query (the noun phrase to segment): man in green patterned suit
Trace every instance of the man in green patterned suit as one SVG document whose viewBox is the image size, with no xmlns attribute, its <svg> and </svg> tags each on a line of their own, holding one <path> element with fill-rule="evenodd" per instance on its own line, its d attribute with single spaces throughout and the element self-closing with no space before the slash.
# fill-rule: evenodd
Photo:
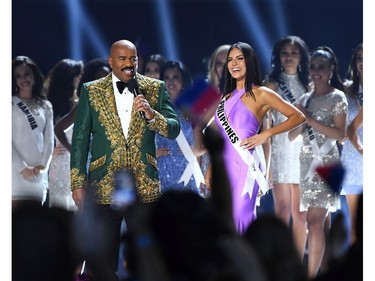
<svg viewBox="0 0 375 281">
<path fill-rule="evenodd" d="M 105 219 L 108 241 L 111 254 L 108 261 L 112 271 L 117 271 L 121 226 L 124 213 L 111 209 L 111 202 L 114 189 L 114 176 L 117 170 L 128 169 L 134 174 L 139 198 L 142 203 L 150 203 L 156 201 L 161 195 L 157 163 L 155 155 L 155 134 L 159 134 L 170 139 L 175 139 L 180 131 L 180 124 L 163 81 L 150 78 L 137 73 L 138 61 L 136 45 L 127 40 L 120 40 L 112 44 L 108 61 L 112 70 L 110 74 L 100 79 L 86 83 L 82 86 L 73 131 L 71 155 L 71 186 L 73 198 L 80 211 L 84 211 L 85 196 L 89 190 L 94 197 L 98 214 Z M 137 82 L 138 88 L 130 93 L 127 83 L 135 78 Z M 86 166 L 90 145 L 91 136 L 91 161 L 87 172 Z M 125 83 L 122 89 L 117 85 Z"/>
</svg>

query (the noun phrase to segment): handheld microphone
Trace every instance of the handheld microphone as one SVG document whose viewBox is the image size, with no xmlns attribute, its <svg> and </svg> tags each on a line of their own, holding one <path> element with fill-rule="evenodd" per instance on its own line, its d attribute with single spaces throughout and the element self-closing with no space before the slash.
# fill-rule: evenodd
<svg viewBox="0 0 375 281">
<path fill-rule="evenodd" d="M 135 95 L 134 96 L 135 98 L 138 94 L 138 83 L 136 79 L 137 78 L 133 78 L 128 81 L 128 90 Z M 140 111 L 140 116 L 141 114 L 142 119 L 147 120 L 145 116 L 145 113 L 142 111 Z"/>
</svg>

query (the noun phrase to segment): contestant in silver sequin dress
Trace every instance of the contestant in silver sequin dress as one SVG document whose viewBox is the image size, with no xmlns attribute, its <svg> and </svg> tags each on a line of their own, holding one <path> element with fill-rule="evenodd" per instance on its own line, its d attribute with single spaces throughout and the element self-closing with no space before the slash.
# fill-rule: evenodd
<svg viewBox="0 0 375 281">
<path fill-rule="evenodd" d="M 340 208 L 340 195 L 338 191 L 338 186 L 328 185 L 316 172 L 316 167 L 330 165 L 339 162 L 340 158 L 337 141 L 342 142 L 346 136 L 347 100 L 343 91 L 344 87 L 339 74 L 339 68 L 336 56 L 332 49 L 326 46 L 322 46 L 313 51 L 310 61 L 310 77 L 314 85 L 312 92 L 304 95 L 296 106 L 306 115 L 306 121 L 304 125 L 290 131 L 289 136 L 292 141 L 299 133 L 304 137 L 300 155 L 300 187 L 301 191 L 300 198 L 300 210 L 305 213 L 308 233 L 308 278 L 314 280 L 320 269 L 325 251 L 325 223 L 330 212 L 334 212 Z"/>
<path fill-rule="evenodd" d="M 306 178 L 311 165 L 314 160 L 317 156 L 313 154 L 312 147 L 307 130 L 305 129 L 302 134 L 303 138 L 303 144 L 300 156 L 301 174 L 300 189 L 301 187 L 300 210 L 302 211 L 306 211 L 311 207 L 328 209 L 329 212 L 334 212 L 341 208 L 339 194 L 335 194 L 333 190 L 315 173 L 314 177 L 310 180 Z M 317 120 L 322 124 L 333 127 L 334 125 L 334 117 L 340 114 L 347 114 L 347 100 L 344 93 L 337 89 L 336 89 L 327 94 L 319 96 L 312 94 L 307 94 L 302 98 L 306 99 L 308 95 L 311 96 L 308 111 L 311 115 L 311 117 Z M 328 165 L 340 161 L 339 151 L 336 144 L 327 154 L 322 157 L 324 165 Z M 319 147 L 321 147 L 329 137 L 314 129 L 315 136 Z"/>
<path fill-rule="evenodd" d="M 77 210 L 77 207 L 74 202 L 72 196 L 70 181 L 70 153 L 66 148 L 64 153 L 60 153 L 53 157 L 51 163 L 49 171 L 49 203 L 50 207 L 58 207 L 63 208 L 69 210 Z M 73 130 L 73 124 L 65 132 L 67 138 L 71 143 L 71 139 Z M 57 138 L 56 137 L 56 146 L 63 146 Z"/>
</svg>

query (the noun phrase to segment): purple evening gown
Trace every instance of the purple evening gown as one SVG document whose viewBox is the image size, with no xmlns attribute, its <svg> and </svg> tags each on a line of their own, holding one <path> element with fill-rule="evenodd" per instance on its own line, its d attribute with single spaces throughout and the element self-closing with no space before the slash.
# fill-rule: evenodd
<svg viewBox="0 0 375 281">
<path fill-rule="evenodd" d="M 233 204 L 233 215 L 236 228 L 238 233 L 243 234 L 250 224 L 256 217 L 256 198 L 258 193 L 259 187 L 256 182 L 251 195 L 244 192 L 244 188 L 248 170 L 248 166 L 242 159 L 231 143 L 219 121 L 216 113 L 215 115 L 215 121 L 225 141 L 224 154 L 225 163 L 231 187 Z M 235 90 L 230 98 L 225 103 L 225 114 L 228 120 L 240 139 L 241 140 L 254 135 L 258 132 L 260 125 L 253 113 L 244 105 L 240 98 L 244 94 L 245 89 L 239 91 Z M 253 149 L 248 152 L 253 154 Z"/>
</svg>

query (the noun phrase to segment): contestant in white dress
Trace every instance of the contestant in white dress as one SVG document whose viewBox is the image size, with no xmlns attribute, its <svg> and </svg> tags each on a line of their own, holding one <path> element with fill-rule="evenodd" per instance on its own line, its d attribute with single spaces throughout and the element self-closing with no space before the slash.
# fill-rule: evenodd
<svg viewBox="0 0 375 281">
<path fill-rule="evenodd" d="M 53 113 L 51 103 L 46 98 L 42 91 L 43 80 L 44 78 L 37 65 L 29 58 L 25 56 L 17 56 L 12 63 L 12 203 L 14 208 L 18 204 L 29 202 L 35 202 L 42 205 L 45 201 L 48 188 L 48 170 L 51 159 L 53 147 Z"/>
<path fill-rule="evenodd" d="M 299 212 L 300 194 L 300 168 L 299 155 L 302 142 L 301 137 L 296 138 L 293 142 L 290 141 L 287 132 L 272 136 L 271 142 L 270 173 L 272 181 L 272 193 L 273 197 L 275 214 L 289 226 L 292 217 L 292 223 L 293 237 L 301 258 L 304 256 L 306 241 L 306 223 L 304 215 Z M 309 90 L 309 77 L 308 73 L 309 51 L 304 41 L 299 36 L 286 36 L 277 41 L 273 48 L 272 57 L 272 70 L 265 80 L 265 85 L 269 87 L 275 91 L 286 101 L 293 104 L 305 93 Z M 273 127 L 283 122 L 288 118 L 276 111 L 271 111 Z"/>
</svg>

